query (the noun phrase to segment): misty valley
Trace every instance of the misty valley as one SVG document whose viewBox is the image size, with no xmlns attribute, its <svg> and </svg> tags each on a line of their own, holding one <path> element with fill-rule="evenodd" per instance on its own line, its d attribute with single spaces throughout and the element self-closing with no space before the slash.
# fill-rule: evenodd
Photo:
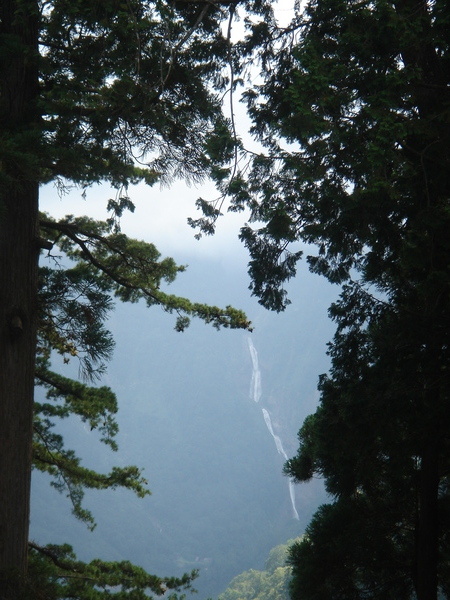
<svg viewBox="0 0 450 600">
<path fill-rule="evenodd" d="M 284 461 L 296 453 L 297 433 L 305 416 L 314 411 L 317 402 L 316 379 L 327 369 L 326 344 L 333 332 L 326 311 L 335 289 L 306 272 L 291 284 L 292 305 L 284 314 L 270 314 L 249 298 L 243 265 L 231 271 L 208 261 L 198 263 L 183 278 L 195 293 L 221 297 L 246 310 L 253 322 L 255 332 L 217 331 L 195 321 L 183 334 L 173 331 L 173 316 L 138 305 L 116 307 L 109 324 L 117 343 L 114 357 L 102 382 L 114 388 L 119 398 L 119 453 L 115 455 L 98 442 L 96 432 L 72 418 L 61 424 L 67 447 L 75 447 L 86 465 L 105 472 L 120 460 L 120 465 L 135 464 L 143 468 L 153 496 L 140 500 L 125 490 L 87 492 L 85 500 L 98 525 L 92 533 L 70 514 L 70 503 L 49 486 L 46 476 L 35 472 L 33 478 L 31 538 L 41 543 L 64 543 L 69 537 L 79 558 L 87 560 L 101 555 L 106 560 L 128 559 L 152 572 L 175 576 L 198 568 L 199 576 L 194 583 L 201 599 L 219 596 L 234 577 L 249 569 L 262 569 L 270 549 L 302 534 L 315 509 L 325 498 L 321 482 L 295 487 L 282 473 Z M 214 291 L 206 285 L 214 278 Z M 77 370 L 75 362 L 68 367 Z"/>
</svg>

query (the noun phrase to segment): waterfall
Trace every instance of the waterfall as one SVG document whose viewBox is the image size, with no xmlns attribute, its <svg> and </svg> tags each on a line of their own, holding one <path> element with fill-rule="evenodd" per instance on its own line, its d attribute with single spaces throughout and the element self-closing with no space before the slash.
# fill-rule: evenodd
<svg viewBox="0 0 450 600">
<path fill-rule="evenodd" d="M 263 408 L 262 410 L 265 422 L 267 427 L 275 442 L 276 447 L 279 454 L 286 460 L 288 460 L 288 457 L 282 445 L 280 438 L 274 433 L 272 424 L 269 412 Z M 295 504 L 295 494 L 294 485 L 292 479 L 289 479 L 289 490 L 290 496 L 294 517 L 295 519 L 299 520 L 299 516 Z"/>
<path fill-rule="evenodd" d="M 261 375 L 258 362 L 258 355 L 255 347 L 251 338 L 249 336 L 248 340 L 248 344 L 252 362 L 252 375 L 249 394 L 251 399 L 255 402 L 259 402 L 261 395 Z"/>
<path fill-rule="evenodd" d="M 289 460 L 283 448 L 280 438 L 274 433 L 272 425 L 270 416 L 267 410 L 263 408 L 262 410 L 265 422 L 269 431 L 274 439 L 278 453 L 286 460 Z"/>
<path fill-rule="evenodd" d="M 248 341 L 248 345 L 252 362 L 252 373 L 249 396 L 254 402 L 258 403 L 262 395 L 261 376 L 258 360 L 258 354 L 251 338 L 249 336 Z M 285 452 L 280 438 L 274 432 L 269 412 L 264 408 L 262 408 L 263 416 L 267 427 L 275 442 L 278 453 L 286 460 L 289 460 Z M 299 520 L 299 516 L 295 504 L 295 493 L 293 481 L 289 478 L 289 490 L 293 513 L 295 519 Z"/>
<path fill-rule="evenodd" d="M 289 482 L 289 489 L 291 501 L 293 512 L 294 518 L 299 521 L 299 517 L 295 504 L 295 494 L 294 483 L 290 477 Z"/>
</svg>

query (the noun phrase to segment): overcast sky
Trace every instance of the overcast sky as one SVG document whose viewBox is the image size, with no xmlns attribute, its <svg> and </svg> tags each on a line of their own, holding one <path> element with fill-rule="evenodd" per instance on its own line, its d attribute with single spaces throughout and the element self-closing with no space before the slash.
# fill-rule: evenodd
<svg viewBox="0 0 450 600">
<path fill-rule="evenodd" d="M 214 236 L 204 237 L 199 241 L 194 239 L 195 232 L 187 224 L 187 217 L 199 218 L 200 214 L 195 208 L 195 200 L 200 196 L 206 199 L 214 199 L 219 195 L 211 183 L 200 186 L 188 186 L 183 182 L 177 182 L 168 189 L 162 189 L 157 185 L 151 188 L 143 184 L 130 188 L 129 194 L 136 207 L 135 214 L 126 213 L 121 222 L 123 232 L 130 236 L 153 242 L 163 255 L 172 255 L 182 261 L 184 256 L 194 257 L 201 256 L 247 264 L 247 253 L 241 242 L 237 239 L 240 227 L 245 223 L 246 218 L 244 214 L 228 213 L 220 219 Z M 41 188 L 41 210 L 47 211 L 55 218 L 60 218 L 68 214 L 85 215 L 104 220 L 107 216 L 106 207 L 108 199 L 115 196 L 116 192 L 107 186 L 95 186 L 87 190 L 84 199 L 80 189 L 74 189 L 69 195 L 59 196 L 56 188 L 51 184 Z M 244 108 L 237 98 L 233 101 L 239 136 L 245 136 L 248 125 Z M 277 14 L 280 24 L 287 24 L 293 15 L 293 0 L 279 0 Z M 234 31 L 239 34 L 240 24 L 235 22 Z"/>
</svg>

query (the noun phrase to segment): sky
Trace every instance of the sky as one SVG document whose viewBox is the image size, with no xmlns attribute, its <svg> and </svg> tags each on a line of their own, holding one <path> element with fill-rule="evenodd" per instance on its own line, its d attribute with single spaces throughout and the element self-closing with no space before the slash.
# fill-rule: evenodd
<svg viewBox="0 0 450 600">
<path fill-rule="evenodd" d="M 223 262 L 238 264 L 246 263 L 248 259 L 247 252 L 238 238 L 240 228 L 245 224 L 248 214 L 226 213 L 218 222 L 215 235 L 204 237 L 200 240 L 194 239 L 195 231 L 187 225 L 187 217 L 197 218 L 201 216 L 195 205 L 196 198 L 215 199 L 218 195 L 213 184 L 208 182 L 200 186 L 190 186 L 179 180 L 169 188 L 161 188 L 156 185 L 151 188 L 143 184 L 130 188 L 129 194 L 136 207 L 134 214 L 126 213 L 121 220 L 122 231 L 129 236 L 154 243 L 163 256 L 207 257 Z M 90 187 L 83 198 L 82 190 L 74 188 L 69 194 L 60 196 L 54 184 L 49 184 L 41 189 L 41 210 L 48 212 L 55 218 L 61 218 L 68 214 L 86 215 L 103 220 L 107 218 L 106 204 L 109 198 L 115 197 L 116 192 L 106 185 Z M 249 124 L 243 106 L 235 98 L 234 109 L 238 130 L 238 134 L 246 138 L 246 144 L 251 142 L 247 133 Z M 281 25 L 287 24 L 293 15 L 293 0 L 278 0 L 276 14 Z M 234 25 L 234 34 L 239 35 L 241 24 L 237 21 Z"/>
<path fill-rule="evenodd" d="M 134 213 L 126 212 L 121 219 L 121 230 L 129 236 L 154 243 L 163 255 L 172 255 L 207 256 L 220 259 L 226 253 L 232 258 L 240 260 L 246 254 L 237 238 L 239 229 L 245 221 L 244 215 L 227 214 L 221 219 L 216 234 L 198 240 L 194 239 L 195 232 L 187 223 L 187 217 L 197 218 L 199 214 L 195 206 L 195 201 L 199 196 L 215 198 L 218 194 L 211 183 L 201 186 L 188 186 L 183 182 L 177 182 L 169 188 L 162 189 L 157 186 L 149 187 L 143 184 L 130 188 L 129 194 L 136 208 Z M 94 218 L 105 220 L 108 215 L 106 209 L 108 199 L 115 196 L 115 192 L 106 185 L 88 189 L 84 198 L 80 189 L 73 189 L 70 194 L 60 197 L 54 186 L 48 185 L 41 191 L 41 209 L 50 213 L 55 218 L 61 218 L 68 214 L 82 215 L 86 214 Z"/>
</svg>

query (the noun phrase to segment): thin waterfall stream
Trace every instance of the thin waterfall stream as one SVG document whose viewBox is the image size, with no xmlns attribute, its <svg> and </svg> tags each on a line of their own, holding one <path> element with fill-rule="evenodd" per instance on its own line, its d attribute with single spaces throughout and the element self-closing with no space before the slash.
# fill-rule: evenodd
<svg viewBox="0 0 450 600">
<path fill-rule="evenodd" d="M 258 362 L 258 355 L 255 347 L 251 338 L 248 338 L 248 344 L 252 362 L 252 374 L 250 388 L 250 397 L 254 402 L 258 403 L 261 397 L 261 375 Z"/>
<path fill-rule="evenodd" d="M 258 360 L 258 354 L 251 338 L 249 336 L 248 340 L 248 344 L 252 362 L 252 374 L 250 388 L 250 397 L 254 402 L 258 403 L 262 396 L 261 373 Z M 284 450 L 281 439 L 274 431 L 269 411 L 262 407 L 262 413 L 267 427 L 274 440 L 278 454 L 279 454 L 286 460 L 288 460 L 288 456 Z M 299 520 L 299 516 L 295 504 L 295 493 L 293 479 L 289 479 L 289 492 L 294 518 Z"/>
</svg>

